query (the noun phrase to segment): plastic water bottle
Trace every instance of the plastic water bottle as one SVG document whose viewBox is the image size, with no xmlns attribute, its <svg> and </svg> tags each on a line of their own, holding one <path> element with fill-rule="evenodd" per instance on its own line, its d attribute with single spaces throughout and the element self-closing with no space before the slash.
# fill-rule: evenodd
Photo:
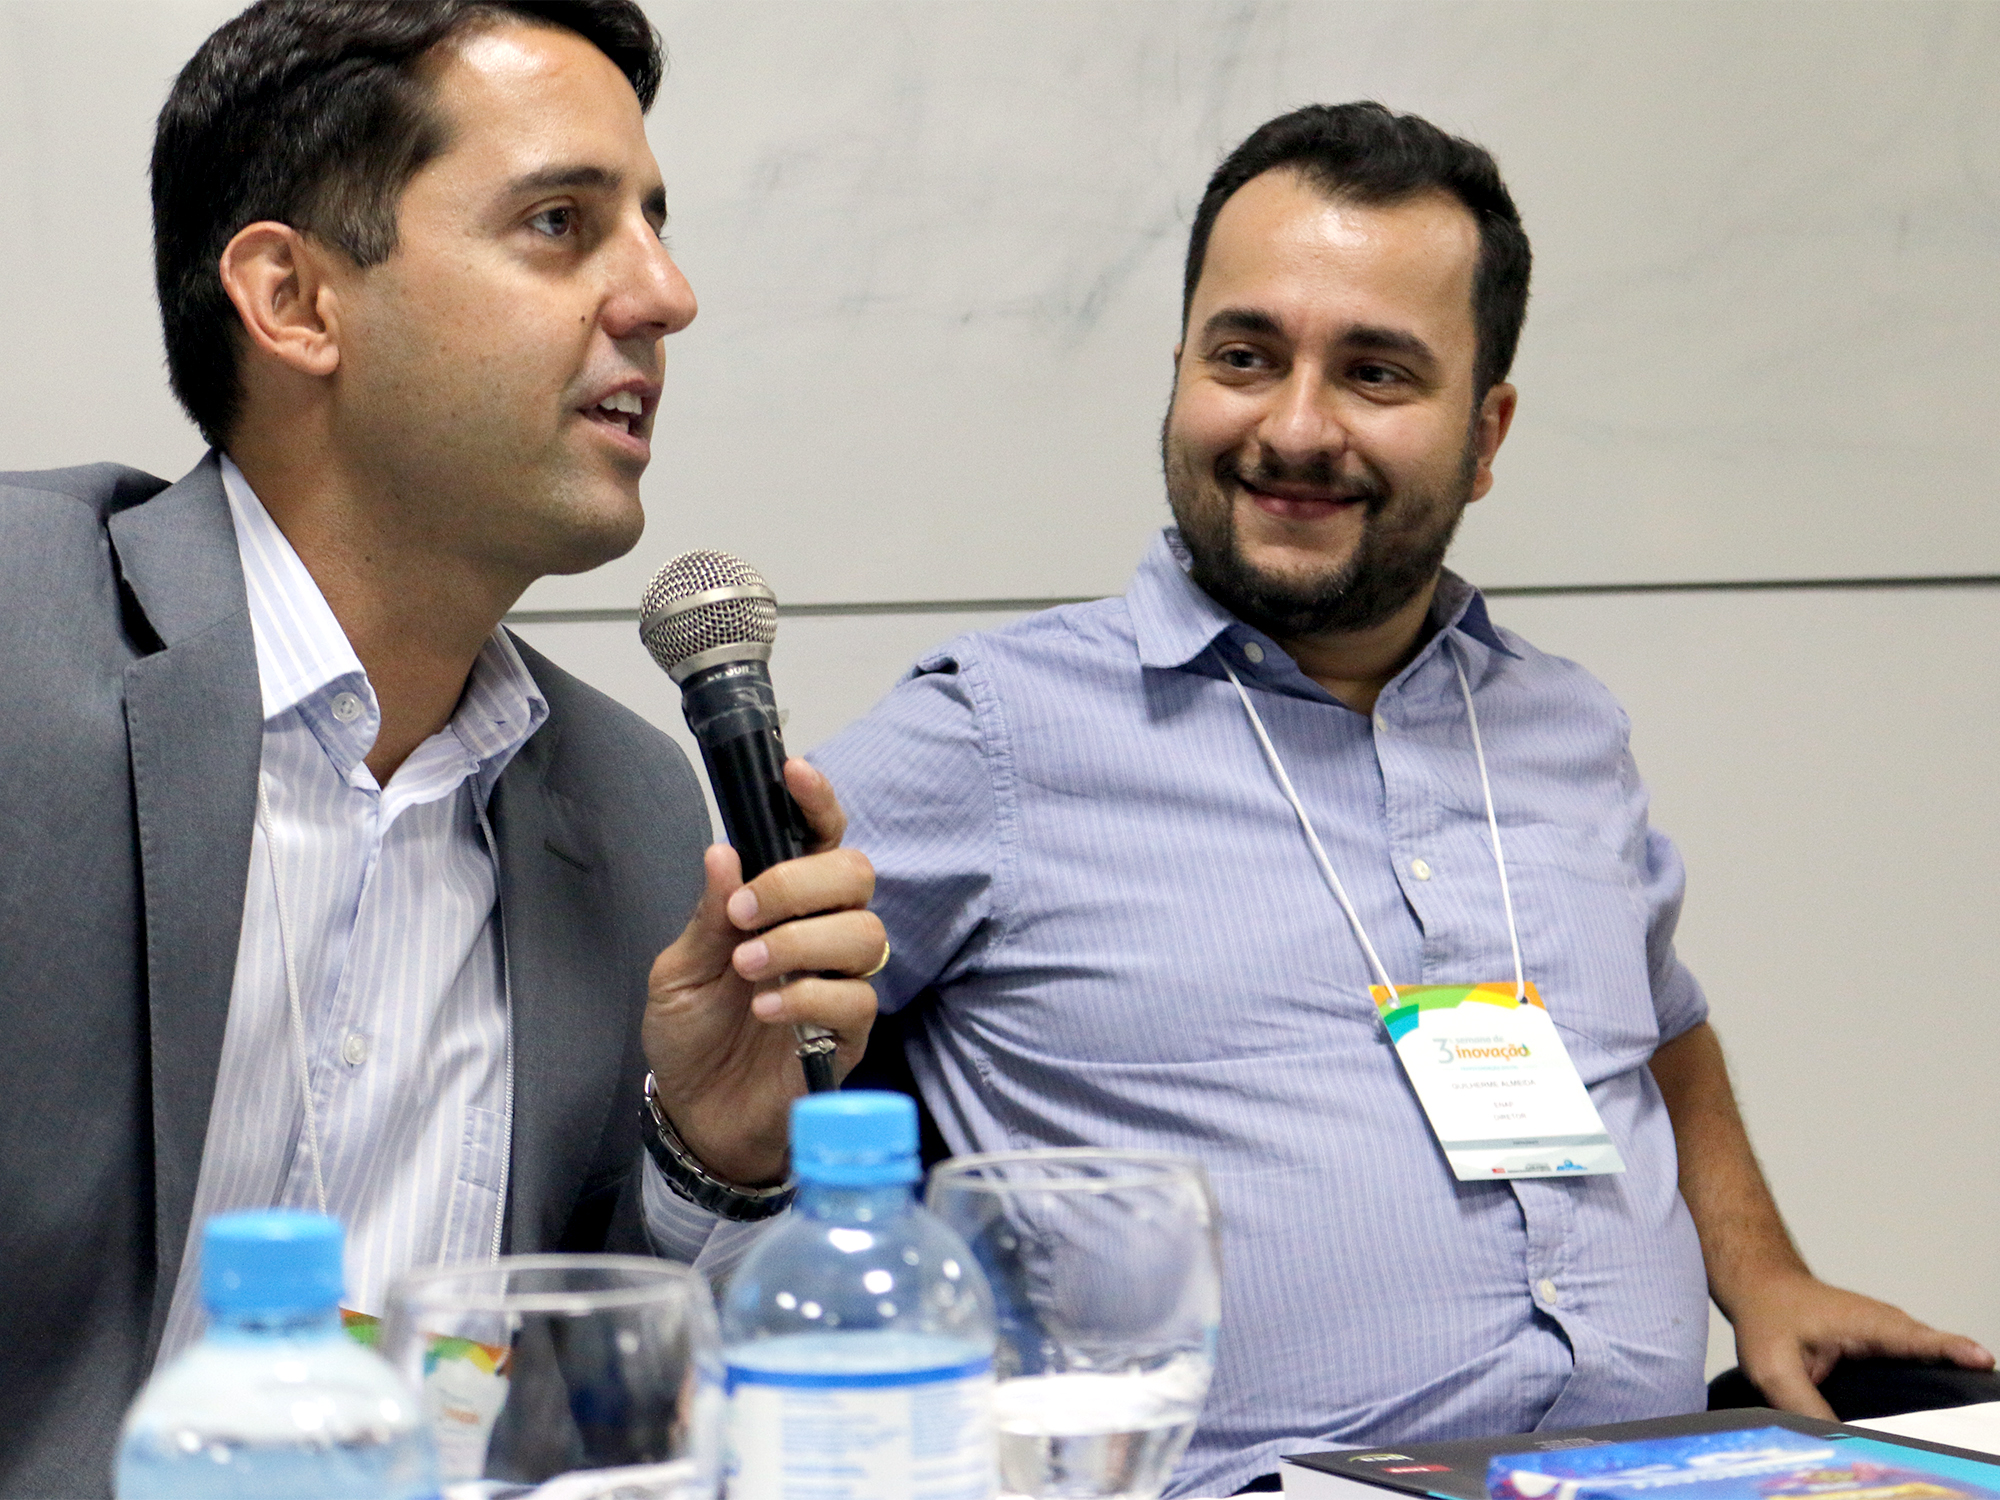
<svg viewBox="0 0 2000 1500">
<path fill-rule="evenodd" d="M 811 1095 L 793 1105 L 791 1150 L 798 1191 L 791 1213 L 758 1243 L 736 1271 L 723 1298 L 722 1327 L 729 1400 L 730 1500 L 989 1500 L 996 1488 L 996 1452 L 991 1409 L 995 1328 L 991 1293 L 970 1251 L 958 1235 L 915 1203 L 913 1188 L 919 1177 L 915 1105 L 901 1094 L 859 1091 Z"/>
<path fill-rule="evenodd" d="M 117 1500 L 426 1500 L 438 1493 L 432 1444 L 416 1399 L 392 1366 L 343 1332 L 337 1304 L 343 1289 L 341 1225 L 323 1215 L 273 1211 L 217 1216 L 204 1227 L 201 1287 L 209 1324 L 203 1340 L 155 1374 L 126 1417 L 116 1469 Z"/>
</svg>

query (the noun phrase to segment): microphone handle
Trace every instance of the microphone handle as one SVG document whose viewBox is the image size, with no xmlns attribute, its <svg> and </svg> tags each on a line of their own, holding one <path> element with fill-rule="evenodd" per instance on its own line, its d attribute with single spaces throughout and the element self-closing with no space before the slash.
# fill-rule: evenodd
<svg viewBox="0 0 2000 1500">
<path fill-rule="evenodd" d="M 783 781 L 785 753 L 774 695 L 763 662 L 730 663 L 695 675 L 683 685 L 684 715 L 699 744 L 729 842 L 737 851 L 746 883 L 772 866 L 803 854 L 810 833 L 804 815 Z M 835 1087 L 832 1069 L 835 1040 L 831 1032 L 818 1026 L 796 1025 L 799 1054 L 810 1093 L 828 1092 Z"/>
<path fill-rule="evenodd" d="M 728 841 L 737 850 L 746 882 L 777 864 L 804 853 L 803 816 L 783 782 L 784 745 L 776 729 L 737 736 L 719 744 L 702 746 L 711 786 L 715 791 Z"/>
<path fill-rule="evenodd" d="M 696 675 L 682 686 L 685 717 L 700 746 L 730 844 L 738 850 L 746 882 L 776 864 L 803 854 L 809 834 L 804 816 L 784 783 L 782 767 L 786 758 L 774 695 L 763 662 L 729 663 Z"/>
</svg>

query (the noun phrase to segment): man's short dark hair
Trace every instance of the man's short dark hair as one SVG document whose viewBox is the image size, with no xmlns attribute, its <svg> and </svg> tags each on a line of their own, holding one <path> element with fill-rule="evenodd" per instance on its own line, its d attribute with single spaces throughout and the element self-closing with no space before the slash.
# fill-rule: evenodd
<svg viewBox="0 0 2000 1500">
<path fill-rule="evenodd" d="M 1475 400 L 1508 375 L 1526 312 L 1531 264 L 1530 247 L 1517 210 L 1492 156 L 1476 144 L 1449 134 L 1415 115 L 1397 115 L 1377 102 L 1306 106 L 1262 125 L 1223 161 L 1211 178 L 1193 222 L 1185 269 L 1183 316 L 1184 328 L 1216 217 L 1229 198 L 1251 180 L 1279 167 L 1295 171 L 1330 198 L 1368 205 L 1393 204 L 1433 190 L 1449 193 L 1464 205 L 1477 223 L 1481 243 L 1472 296 L 1477 338 L 1474 378 Z"/>
<path fill-rule="evenodd" d="M 643 109 L 650 109 L 664 71 L 659 39 L 635 0 L 261 0 L 213 33 L 180 72 L 159 118 L 151 166 L 157 284 L 172 389 L 210 443 L 225 442 L 240 410 L 238 318 L 217 273 L 222 250 L 243 226 L 265 220 L 279 221 L 338 249 L 363 268 L 382 262 L 397 248 L 397 205 L 410 178 L 449 144 L 420 62 L 431 49 L 472 27 L 512 21 L 571 30 L 599 48 L 629 80 Z"/>
</svg>

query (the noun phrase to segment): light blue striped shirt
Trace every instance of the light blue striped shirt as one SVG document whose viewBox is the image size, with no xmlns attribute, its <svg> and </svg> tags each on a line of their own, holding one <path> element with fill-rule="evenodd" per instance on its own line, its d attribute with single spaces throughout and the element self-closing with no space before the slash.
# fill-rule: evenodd
<svg viewBox="0 0 2000 1500">
<path fill-rule="evenodd" d="M 954 1151 L 1093 1144 L 1188 1152 L 1205 1162 L 1221 1204 L 1226 1289 L 1216 1379 L 1172 1494 L 1227 1494 L 1294 1451 L 1609 1422 L 1701 1407 L 1707 1319 L 1700 1247 L 1678 1191 L 1671 1124 L 1646 1064 L 1658 1044 L 1704 1019 L 1705 999 L 1671 948 L 1684 877 L 1669 842 L 1651 831 L 1621 709 L 1589 674 L 1491 625 L 1479 594 L 1447 573 L 1433 615 L 1441 629 L 1383 692 L 1372 720 L 1338 703 L 1269 638 L 1230 616 L 1187 579 L 1168 535 L 1154 545 L 1125 597 L 1055 610 L 939 648 L 868 717 L 816 753 L 850 814 L 849 842 L 871 856 L 894 955 L 877 986 L 886 1010 L 937 987 L 911 1054 L 920 1085 Z M 1466 714 L 1448 646 L 1465 661 L 1485 745 L 1526 963 L 1629 1170 L 1582 1180 L 1454 1181 L 1369 998 L 1372 976 L 1210 647 L 1241 675 L 1390 974 L 1403 984 L 1513 980 L 1512 957 Z"/>
<path fill-rule="evenodd" d="M 347 1225 L 347 1307 L 379 1315 L 390 1280 L 409 1266 L 490 1258 L 499 1251 L 510 1140 L 509 1022 L 486 803 L 501 770 L 547 716 L 548 707 L 504 631 L 485 643 L 451 722 L 417 748 L 382 788 L 364 763 L 381 723 L 375 693 L 336 618 L 296 553 L 227 457 L 221 467 L 245 577 L 265 717 L 260 774 L 266 811 L 254 829 L 239 950 L 189 1238 L 160 1356 L 166 1360 L 199 1333 L 199 1229 L 210 1214 L 248 1207 L 318 1207 L 287 984 L 286 944 L 297 982 L 327 1208 Z"/>
</svg>

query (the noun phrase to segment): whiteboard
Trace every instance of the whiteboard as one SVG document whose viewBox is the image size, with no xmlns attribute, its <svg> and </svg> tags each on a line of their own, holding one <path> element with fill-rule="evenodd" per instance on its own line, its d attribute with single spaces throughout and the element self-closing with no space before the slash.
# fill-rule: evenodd
<svg viewBox="0 0 2000 1500">
<path fill-rule="evenodd" d="M 762 0 L 656 0 L 672 68 L 650 128 L 669 183 L 673 244 L 703 303 L 697 323 L 671 341 L 644 539 L 633 556 L 585 577 L 544 581 L 523 602 L 528 609 L 630 608 L 657 563 L 692 544 L 740 551 L 792 602 L 1015 599 L 1116 592 L 1164 513 L 1156 464 L 1187 220 L 1218 156 L 1267 116 L 1302 102 L 1374 96 L 1484 141 L 1499 154 L 1537 247 L 1536 292 L 1516 376 L 1524 401 L 1492 495 L 1470 513 L 1454 563 L 1489 586 L 2000 572 L 2000 68 L 2000 7 L 1989 3 L 1501 0 Z M 175 67 L 231 5 L 0 0 L 0 168 L 27 220 L 1 242 L 0 468 L 114 457 L 176 472 L 200 451 L 166 396 L 150 299 L 143 172 L 149 119 Z"/>
</svg>

